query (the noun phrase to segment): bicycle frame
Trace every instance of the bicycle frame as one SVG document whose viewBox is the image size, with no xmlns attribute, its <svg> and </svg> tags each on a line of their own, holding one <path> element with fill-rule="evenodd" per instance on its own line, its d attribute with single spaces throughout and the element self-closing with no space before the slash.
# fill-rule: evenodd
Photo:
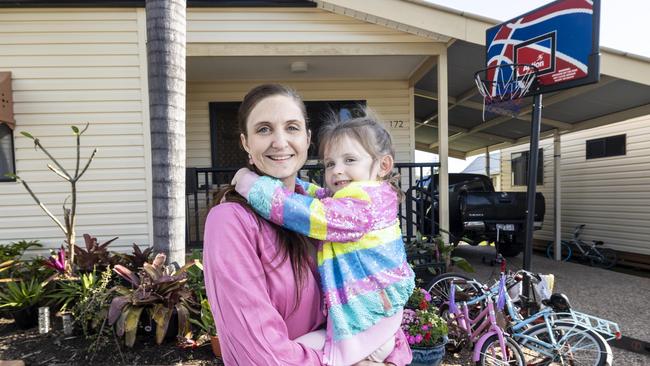
<svg viewBox="0 0 650 366">
<path fill-rule="evenodd" d="M 498 326 L 493 302 L 490 296 L 486 298 L 487 305 L 476 317 L 472 319 L 469 314 L 468 302 L 462 302 L 457 312 L 453 313 L 455 319 L 460 329 L 466 333 L 470 341 L 474 343 L 473 358 L 473 362 L 479 362 L 481 349 L 486 340 L 491 336 L 496 334 L 498 338 L 502 354 L 504 360 L 508 361 L 508 356 L 505 338 L 506 333 Z"/>
</svg>

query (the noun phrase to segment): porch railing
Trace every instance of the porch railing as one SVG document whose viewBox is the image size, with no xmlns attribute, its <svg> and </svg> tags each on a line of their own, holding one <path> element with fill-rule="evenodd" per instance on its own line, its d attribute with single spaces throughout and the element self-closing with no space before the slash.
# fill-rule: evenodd
<svg viewBox="0 0 650 366">
<path fill-rule="evenodd" d="M 215 204 L 214 197 L 218 190 L 229 184 L 238 168 L 187 168 L 186 175 L 186 247 L 191 248 L 202 248 L 204 223 L 210 208 Z M 400 205 L 399 216 L 405 241 L 409 243 L 415 239 L 417 231 L 426 228 L 432 232 L 422 234 L 435 235 L 435 225 L 425 225 L 425 219 L 430 220 L 429 223 L 434 223 L 437 212 L 433 209 L 427 209 L 427 205 L 423 204 L 427 197 L 428 192 L 423 189 L 429 182 L 428 177 L 438 172 L 439 163 L 395 163 L 395 170 L 401 175 L 400 186 L 406 197 Z M 302 179 L 314 182 L 322 186 L 324 177 L 323 167 L 319 165 L 305 165 L 298 175 Z"/>
</svg>

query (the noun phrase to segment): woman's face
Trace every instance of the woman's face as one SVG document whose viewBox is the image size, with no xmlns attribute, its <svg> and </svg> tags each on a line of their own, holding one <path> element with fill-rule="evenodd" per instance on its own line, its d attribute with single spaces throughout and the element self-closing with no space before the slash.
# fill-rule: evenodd
<svg viewBox="0 0 650 366">
<path fill-rule="evenodd" d="M 263 173 L 282 180 L 287 187 L 293 187 L 297 172 L 305 164 L 310 140 L 310 132 L 306 128 L 305 119 L 300 107 L 293 98 L 282 95 L 275 95 L 261 100 L 251 111 L 246 122 L 247 136 L 241 135 L 242 144 L 250 156 L 254 165 Z"/>
</svg>

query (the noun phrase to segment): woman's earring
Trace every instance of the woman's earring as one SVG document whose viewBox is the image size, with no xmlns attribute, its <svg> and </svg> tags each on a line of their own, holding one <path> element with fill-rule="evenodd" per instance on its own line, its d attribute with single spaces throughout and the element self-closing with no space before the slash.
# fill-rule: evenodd
<svg viewBox="0 0 650 366">
<path fill-rule="evenodd" d="M 250 165 L 254 165 L 254 163 L 252 159 L 252 157 L 249 153 L 248 155 L 249 163 Z"/>
</svg>

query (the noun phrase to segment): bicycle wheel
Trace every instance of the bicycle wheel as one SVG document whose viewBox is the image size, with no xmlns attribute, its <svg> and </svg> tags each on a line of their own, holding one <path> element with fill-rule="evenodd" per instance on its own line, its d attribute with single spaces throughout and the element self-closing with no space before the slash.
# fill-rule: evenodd
<svg viewBox="0 0 650 366">
<path fill-rule="evenodd" d="M 469 281 L 472 279 L 462 274 L 450 273 L 444 273 L 434 277 L 427 286 L 426 289 L 432 296 L 432 302 L 439 308 L 446 302 L 449 300 L 449 292 L 452 281 Z M 473 283 L 468 283 L 464 284 L 454 283 L 457 301 L 461 296 L 463 301 L 480 294 L 480 289 L 476 287 Z"/>
<path fill-rule="evenodd" d="M 476 362 L 476 365 L 513 365 L 526 366 L 524 354 L 521 349 L 513 339 L 504 335 L 506 346 L 505 354 L 507 355 L 507 361 L 506 361 L 499 342 L 498 336 L 494 334 L 487 339 L 481 348 L 479 361 Z"/>
<path fill-rule="evenodd" d="M 593 248 L 588 254 L 590 265 L 602 268 L 607 269 L 614 267 L 617 263 L 617 254 L 614 250 L 606 248 Z"/>
<path fill-rule="evenodd" d="M 561 241 L 561 255 L 560 257 L 561 261 L 567 261 L 571 258 L 572 252 L 570 245 L 565 241 Z M 555 259 L 554 255 L 555 249 L 555 242 L 550 242 L 547 247 L 546 252 L 547 257 L 550 259 Z"/>
<path fill-rule="evenodd" d="M 544 344 L 525 339 L 519 340 L 528 364 L 550 366 L 554 365 L 599 366 L 611 365 L 612 359 L 611 349 L 605 340 L 596 332 L 581 325 L 566 321 L 556 321 L 551 328 L 556 342 L 553 348 L 544 347 Z M 552 343 L 548 328 L 544 322 L 525 330 L 523 334 L 537 339 L 548 344 Z"/>
</svg>

